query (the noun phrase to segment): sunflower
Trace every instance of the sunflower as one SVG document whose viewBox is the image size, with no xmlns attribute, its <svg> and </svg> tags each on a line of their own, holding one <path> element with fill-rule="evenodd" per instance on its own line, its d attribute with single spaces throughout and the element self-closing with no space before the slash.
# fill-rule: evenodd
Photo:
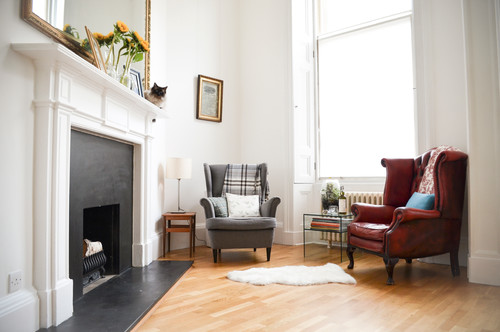
<svg viewBox="0 0 500 332">
<path fill-rule="evenodd" d="M 149 50 L 149 43 L 147 41 L 143 40 L 140 43 L 145 52 L 149 52 L 150 48 Z"/>
<path fill-rule="evenodd" d="M 135 40 L 132 38 L 129 37 L 125 38 L 124 48 L 129 49 L 129 51 L 132 49 L 134 49 L 136 44 Z"/>
<path fill-rule="evenodd" d="M 86 50 L 90 52 L 92 52 L 91 49 L 88 39 L 84 39 L 82 42 L 81 46 Z"/>
<path fill-rule="evenodd" d="M 104 37 L 105 39 L 104 35 L 98 32 L 94 32 L 93 34 L 97 41 L 101 42 L 104 41 Z"/>
<path fill-rule="evenodd" d="M 133 33 L 137 41 L 142 42 L 144 40 L 139 34 L 137 31 L 134 31 Z"/>
<path fill-rule="evenodd" d="M 78 39 L 80 38 L 79 34 L 76 28 L 74 28 L 69 24 L 65 24 L 63 28 L 63 32 L 64 32 Z"/>
<path fill-rule="evenodd" d="M 112 31 L 110 32 L 105 36 L 104 35 L 104 40 L 108 43 L 109 43 L 113 40 L 114 36 L 114 32 Z"/>
<path fill-rule="evenodd" d="M 94 31 L 93 36 L 97 42 L 98 42 L 99 46 L 103 46 L 105 43 L 104 39 L 104 35 L 98 32 L 95 32 Z"/>
<path fill-rule="evenodd" d="M 121 21 L 117 21 L 116 25 L 120 32 L 124 33 L 129 31 L 129 29 L 127 25 L 123 22 Z"/>
</svg>

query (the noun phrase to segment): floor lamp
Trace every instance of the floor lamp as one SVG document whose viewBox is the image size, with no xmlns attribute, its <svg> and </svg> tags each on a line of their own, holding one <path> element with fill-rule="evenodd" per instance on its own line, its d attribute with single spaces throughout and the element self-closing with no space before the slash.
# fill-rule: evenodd
<svg viewBox="0 0 500 332">
<path fill-rule="evenodd" d="M 166 164 L 166 178 L 173 179 L 178 179 L 178 211 L 173 211 L 170 213 L 185 213 L 185 211 L 180 208 L 180 183 L 181 179 L 190 179 L 192 171 L 192 162 L 191 158 L 168 158 Z"/>
</svg>

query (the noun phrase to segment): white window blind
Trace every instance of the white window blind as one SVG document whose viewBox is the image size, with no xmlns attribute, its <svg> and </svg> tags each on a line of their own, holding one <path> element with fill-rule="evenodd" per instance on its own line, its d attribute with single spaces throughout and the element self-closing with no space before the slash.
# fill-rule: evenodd
<svg viewBox="0 0 500 332">
<path fill-rule="evenodd" d="M 411 12 L 402 12 L 401 3 L 407 1 L 387 1 L 396 3 L 392 11 L 378 9 L 378 13 L 384 17 L 373 17 L 375 11 L 363 11 L 361 17 L 354 15 L 350 20 L 348 13 L 361 14 L 355 7 L 343 13 L 339 10 L 329 16 L 338 18 L 346 26 L 325 22 L 326 14 L 320 15 L 323 19 L 322 26 L 329 26 L 338 30 L 318 37 L 318 79 L 319 145 L 320 177 L 368 177 L 385 176 L 385 169 L 379 164 L 382 157 L 412 157 L 415 153 L 412 41 L 411 34 Z M 350 1 L 321 1 L 331 3 L 350 3 Z M 326 7 L 320 5 L 319 11 Z M 361 22 L 368 19 L 373 21 Z"/>
</svg>

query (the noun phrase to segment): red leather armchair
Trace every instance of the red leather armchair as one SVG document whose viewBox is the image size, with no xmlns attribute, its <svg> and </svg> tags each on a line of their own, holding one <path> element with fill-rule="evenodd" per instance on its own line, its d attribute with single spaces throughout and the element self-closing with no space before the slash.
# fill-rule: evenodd
<svg viewBox="0 0 500 332">
<path fill-rule="evenodd" d="M 458 256 L 467 164 L 467 155 L 457 150 L 453 151 L 439 147 L 428 151 L 415 159 L 382 159 L 382 164 L 386 169 L 386 180 L 384 192 L 384 205 L 375 205 L 356 203 L 350 208 L 355 218 L 348 227 L 348 241 L 347 254 L 350 260 L 349 269 L 354 267 L 353 251 L 357 248 L 381 256 L 385 263 L 388 276 L 387 285 L 394 285 L 393 270 L 400 257 L 411 263 L 411 259 L 450 253 L 451 270 L 454 277 L 460 274 Z M 427 193 L 434 193 L 435 197 L 433 210 L 424 210 L 405 207 L 412 194 L 426 186 Z M 426 181 L 422 181 L 427 167 Z M 432 179 L 429 183 L 429 175 Z"/>
</svg>

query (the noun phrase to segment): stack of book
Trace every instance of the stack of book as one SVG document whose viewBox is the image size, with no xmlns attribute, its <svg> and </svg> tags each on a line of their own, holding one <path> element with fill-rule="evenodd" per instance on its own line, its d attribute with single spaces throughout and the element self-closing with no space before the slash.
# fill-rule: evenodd
<svg viewBox="0 0 500 332">
<path fill-rule="evenodd" d="M 324 218 L 314 217 L 311 221 L 310 229 L 323 230 L 330 230 L 339 231 L 340 229 L 340 219 Z M 344 224 L 342 226 L 342 230 L 344 231 L 348 225 Z"/>
</svg>

